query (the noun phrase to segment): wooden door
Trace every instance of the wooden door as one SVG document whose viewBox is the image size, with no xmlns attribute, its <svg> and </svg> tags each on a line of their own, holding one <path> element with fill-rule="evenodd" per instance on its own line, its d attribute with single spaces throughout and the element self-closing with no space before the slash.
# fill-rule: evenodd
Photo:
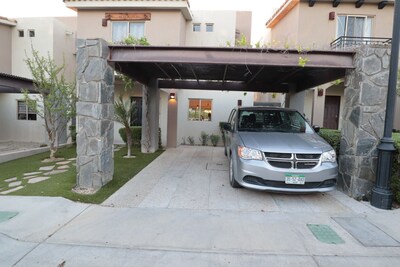
<svg viewBox="0 0 400 267">
<path fill-rule="evenodd" d="M 323 128 L 334 129 L 338 129 L 339 120 L 340 104 L 340 96 L 326 96 L 325 98 L 324 119 L 323 124 Z"/>
</svg>

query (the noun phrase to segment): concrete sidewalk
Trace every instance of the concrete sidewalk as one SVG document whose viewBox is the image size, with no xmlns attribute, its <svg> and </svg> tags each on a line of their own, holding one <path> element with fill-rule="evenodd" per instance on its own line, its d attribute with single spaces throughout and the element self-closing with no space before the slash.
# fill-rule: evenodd
<svg viewBox="0 0 400 267">
<path fill-rule="evenodd" d="M 337 191 L 325 194 L 303 195 L 285 195 L 231 188 L 228 183 L 227 164 L 222 148 L 198 147 L 181 147 L 167 151 L 101 205 L 87 205 L 56 198 L 14 197 L 10 196 L 0 197 L 0 211 L 20 212 L 17 216 L 0 224 L 0 266 L 56 266 L 63 263 L 67 266 L 349 266 L 400 266 L 400 210 L 385 211 L 373 208 L 368 203 L 358 202 Z M 328 226 L 344 243 L 334 244 L 321 242 L 310 230 L 308 224 Z"/>
</svg>

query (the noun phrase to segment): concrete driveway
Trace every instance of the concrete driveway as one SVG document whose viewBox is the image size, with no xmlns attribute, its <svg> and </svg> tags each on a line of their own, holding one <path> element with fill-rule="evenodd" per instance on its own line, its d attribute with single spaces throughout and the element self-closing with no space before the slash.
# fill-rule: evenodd
<svg viewBox="0 0 400 267">
<path fill-rule="evenodd" d="M 61 263 L 70 266 L 351 266 L 400 266 L 400 210 L 387 211 L 374 209 L 368 203 L 358 202 L 337 191 L 324 194 L 302 195 L 285 195 L 231 188 L 228 183 L 227 162 L 221 148 L 183 146 L 176 149 L 169 149 L 133 179 L 101 205 L 86 205 L 55 198 L 0 197 L 0 210 L 20 212 L 16 217 L 0 224 L 0 264 L 21 266 L 56 266 Z M 311 232 L 311 226 L 326 230 Z"/>
</svg>

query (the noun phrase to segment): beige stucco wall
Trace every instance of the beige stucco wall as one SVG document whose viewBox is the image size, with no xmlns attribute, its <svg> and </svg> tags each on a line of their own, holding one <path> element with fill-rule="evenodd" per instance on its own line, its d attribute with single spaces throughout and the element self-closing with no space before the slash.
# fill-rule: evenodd
<svg viewBox="0 0 400 267">
<path fill-rule="evenodd" d="M 54 36 L 54 18 L 18 18 L 18 25 L 13 29 L 12 40 L 13 51 L 12 56 L 12 74 L 19 76 L 30 78 L 32 77 L 28 67 L 25 62 L 26 59 L 32 55 L 32 47 L 39 52 L 40 55 L 45 56 L 49 55 L 54 56 L 53 42 Z M 26 36 L 22 37 L 18 37 L 18 30 L 24 30 Z M 29 37 L 28 30 L 32 30 L 35 30 L 35 37 Z"/>
<path fill-rule="evenodd" d="M 181 28 L 184 20 L 182 13 L 178 10 L 165 11 L 157 10 L 140 10 L 140 13 L 151 13 L 151 20 L 145 22 L 145 36 L 151 45 L 182 45 L 185 39 L 184 32 Z M 102 20 L 105 16 L 105 13 L 110 12 L 116 13 L 121 12 L 127 12 L 127 10 L 113 10 L 111 11 L 104 10 L 103 11 L 79 10 L 77 24 L 78 22 L 78 27 L 77 38 L 101 38 L 110 42 L 112 41 L 112 22 L 108 20 L 107 27 L 102 27 Z"/>
<path fill-rule="evenodd" d="M 376 4 L 365 4 L 360 8 L 355 8 L 354 3 L 342 3 L 336 8 L 332 7 L 331 3 L 324 4 L 320 3 L 316 3 L 313 7 L 309 7 L 307 3 L 300 3 L 300 10 L 299 14 L 300 18 L 311 18 L 309 19 L 299 19 L 298 43 L 308 49 L 319 48 L 329 48 L 331 42 L 337 38 L 336 34 L 337 20 L 337 15 L 350 15 L 373 16 L 372 31 L 372 37 L 391 37 L 393 20 L 393 5 L 389 5 L 382 9 L 377 8 Z M 328 17 L 330 12 L 335 12 L 335 20 L 329 20 Z"/>
<path fill-rule="evenodd" d="M 38 116 L 36 121 L 34 120 L 17 120 L 17 100 L 23 100 L 23 96 L 20 94 L 0 94 L 0 123 L 1 121 L 0 140 L 3 141 L 29 141 L 42 143 L 46 143 L 46 138 L 45 131 L 43 125 L 44 121 Z"/>
<path fill-rule="evenodd" d="M 0 24 L 0 48 L 1 46 L 0 53 L 0 72 L 5 73 L 11 73 L 12 67 L 12 56 L 11 58 L 12 52 L 12 27 L 7 25 L 4 25 Z"/>
<path fill-rule="evenodd" d="M 236 30 L 238 31 L 240 35 L 238 36 L 240 39 L 241 35 L 244 35 L 245 36 L 247 41 L 250 42 L 251 40 L 251 36 L 252 16 L 252 12 L 250 11 L 237 11 L 236 14 Z"/>
<path fill-rule="evenodd" d="M 56 63 L 59 65 L 65 64 L 65 76 L 67 80 L 72 82 L 75 81 L 75 71 L 76 67 L 75 60 L 76 60 L 75 55 L 76 50 L 75 45 L 76 40 L 75 37 L 77 26 L 77 22 L 76 17 L 62 17 L 54 19 L 53 36 L 53 57 Z"/>
<path fill-rule="evenodd" d="M 273 28 L 271 29 L 270 33 L 270 38 L 266 38 L 266 44 L 269 48 L 270 46 L 277 47 L 286 47 L 289 45 L 293 47 L 298 43 L 298 35 L 300 30 L 299 27 L 299 5 L 297 5 Z"/>
<path fill-rule="evenodd" d="M 188 22 L 186 26 L 186 46 L 214 46 L 221 47 L 226 46 L 228 42 L 233 46 L 235 42 L 236 18 L 236 11 L 202 11 L 194 10 L 193 13 L 193 20 Z M 193 32 L 193 23 L 201 23 L 201 32 Z M 214 23 L 214 32 L 206 32 L 206 23 Z"/>
<path fill-rule="evenodd" d="M 237 106 L 237 100 L 242 99 L 242 106 L 253 106 L 254 93 L 248 92 L 245 96 L 243 92 L 211 91 L 189 90 L 177 90 L 178 120 L 178 124 L 177 145 L 182 144 L 182 138 L 186 138 L 190 136 L 194 137 L 195 143 L 200 144 L 199 138 L 202 131 L 206 132 L 208 134 L 214 134 L 221 135 L 219 127 L 219 122 L 224 122 L 228 120 L 230 112 L 233 108 Z M 189 98 L 212 99 L 212 121 L 190 121 L 188 118 Z M 188 144 L 187 139 L 185 144 Z"/>
<path fill-rule="evenodd" d="M 361 8 L 355 8 L 354 3 L 340 3 L 339 7 L 333 8 L 331 2 L 322 3 L 318 1 L 313 7 L 309 7 L 307 2 L 301 2 L 292 9 L 268 34 L 271 37 L 267 39 L 267 43 L 277 46 L 288 46 L 296 49 L 299 44 L 304 49 L 320 49 L 329 48 L 330 43 L 337 38 L 336 34 L 337 20 L 337 15 L 350 15 L 373 16 L 372 37 L 390 37 L 392 33 L 393 9 L 393 5 L 388 5 L 383 9 L 378 9 L 376 4 L 369 4 L 365 3 Z M 335 12 L 335 20 L 329 20 L 329 12 Z"/>
</svg>

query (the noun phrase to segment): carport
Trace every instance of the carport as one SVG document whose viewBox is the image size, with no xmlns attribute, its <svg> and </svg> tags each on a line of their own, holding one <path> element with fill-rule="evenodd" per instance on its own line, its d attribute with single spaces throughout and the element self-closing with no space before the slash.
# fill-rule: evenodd
<svg viewBox="0 0 400 267">
<path fill-rule="evenodd" d="M 113 171 L 113 129 L 114 69 L 140 82 L 143 86 L 142 151 L 150 153 L 156 151 L 158 138 L 159 88 L 241 91 L 272 92 L 283 92 L 294 94 L 319 85 L 342 78 L 346 76 L 346 85 L 349 89 L 347 95 L 345 120 L 350 119 L 348 136 L 344 136 L 348 145 L 348 150 L 353 159 L 347 159 L 348 162 L 360 162 L 372 170 L 370 162 L 363 161 L 359 157 L 373 157 L 374 145 L 378 144 L 380 136 L 366 151 L 361 149 L 354 154 L 354 150 L 359 148 L 358 138 L 364 134 L 365 129 L 361 129 L 365 116 L 364 112 L 372 112 L 359 108 L 362 100 L 361 89 L 372 80 L 375 84 L 385 88 L 386 67 L 370 73 L 369 64 L 364 64 L 364 60 L 380 60 L 386 62 L 387 48 L 363 48 L 356 54 L 350 51 L 313 51 L 279 50 L 260 48 L 212 48 L 198 47 L 110 46 L 103 40 L 78 40 L 77 67 L 77 84 L 79 92 L 78 113 L 78 157 L 77 166 L 78 174 L 77 181 L 79 187 L 97 189 L 112 179 Z M 367 121 L 374 128 L 370 131 L 380 133 L 381 121 L 375 117 L 375 123 L 370 123 L 373 118 Z M 367 104 L 374 107 L 374 114 L 380 114 L 385 107 L 381 104 L 378 109 L 370 96 Z M 176 110 L 173 103 L 169 103 L 168 125 L 173 124 L 172 119 Z M 355 164 L 349 171 L 353 173 L 359 166 Z"/>
</svg>

